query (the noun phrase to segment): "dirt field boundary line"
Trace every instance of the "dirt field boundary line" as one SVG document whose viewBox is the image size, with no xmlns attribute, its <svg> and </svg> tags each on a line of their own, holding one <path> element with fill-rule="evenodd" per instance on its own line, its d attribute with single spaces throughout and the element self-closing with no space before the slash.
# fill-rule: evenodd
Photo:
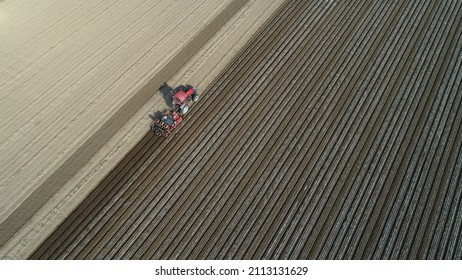
<svg viewBox="0 0 462 280">
<path fill-rule="evenodd" d="M 0 246 L 2 246 L 37 212 L 54 193 L 77 173 L 104 145 L 153 95 L 162 84 L 165 81 L 169 80 L 226 22 L 243 6 L 249 1 L 247 0 L 232 0 L 228 5 L 209 22 L 178 51 L 147 83 L 124 104 L 91 136 L 58 168 L 20 205 L 0 224 Z"/>
</svg>

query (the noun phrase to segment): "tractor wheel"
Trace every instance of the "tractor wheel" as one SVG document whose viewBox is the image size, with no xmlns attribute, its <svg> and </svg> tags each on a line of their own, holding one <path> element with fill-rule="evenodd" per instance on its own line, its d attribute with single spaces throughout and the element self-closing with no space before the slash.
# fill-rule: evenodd
<svg viewBox="0 0 462 280">
<path fill-rule="evenodd" d="M 197 92 L 195 93 L 191 96 L 193 102 L 197 102 L 199 98 L 199 96 Z"/>
<path fill-rule="evenodd" d="M 180 107 L 179 114 L 181 115 L 185 115 L 189 110 L 189 106 L 186 104 L 182 107 Z"/>
<path fill-rule="evenodd" d="M 192 86 L 188 84 L 184 86 L 188 89 L 188 90 L 193 88 L 193 86 Z"/>
</svg>

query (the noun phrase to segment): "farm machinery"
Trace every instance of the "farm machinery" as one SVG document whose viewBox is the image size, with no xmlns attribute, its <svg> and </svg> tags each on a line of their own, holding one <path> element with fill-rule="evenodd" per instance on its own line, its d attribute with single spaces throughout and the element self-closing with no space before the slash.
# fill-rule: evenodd
<svg viewBox="0 0 462 280">
<path fill-rule="evenodd" d="M 191 103 L 198 101 L 199 97 L 197 89 L 196 89 L 190 85 L 182 85 L 170 90 L 171 98 L 172 99 L 171 106 L 172 108 L 159 113 L 157 116 L 150 115 L 153 120 L 151 124 L 151 130 L 157 135 L 167 137 L 170 133 L 174 131 L 177 126 L 182 122 L 183 116 L 187 114 L 189 110 Z"/>
</svg>

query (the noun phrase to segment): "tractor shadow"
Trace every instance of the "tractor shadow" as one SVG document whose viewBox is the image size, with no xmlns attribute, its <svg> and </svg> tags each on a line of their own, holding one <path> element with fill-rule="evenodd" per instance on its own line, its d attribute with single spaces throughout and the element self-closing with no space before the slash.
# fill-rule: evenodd
<svg viewBox="0 0 462 280">
<path fill-rule="evenodd" d="M 164 101 L 168 106 L 170 108 L 173 101 L 173 97 L 174 89 L 165 82 L 164 83 L 159 89 L 163 97 Z"/>
</svg>

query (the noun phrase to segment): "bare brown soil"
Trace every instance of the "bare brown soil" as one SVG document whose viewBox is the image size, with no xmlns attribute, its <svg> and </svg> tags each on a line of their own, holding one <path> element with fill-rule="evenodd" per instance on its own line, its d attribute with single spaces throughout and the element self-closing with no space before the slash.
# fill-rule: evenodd
<svg viewBox="0 0 462 280">
<path fill-rule="evenodd" d="M 142 140 L 32 256 L 32 259 L 420 259 L 462 259 L 462 163 L 461 102 L 462 3 L 458 1 L 358 1 L 289 1 L 208 89 L 177 132 L 166 140 L 147 133 Z"/>
</svg>

